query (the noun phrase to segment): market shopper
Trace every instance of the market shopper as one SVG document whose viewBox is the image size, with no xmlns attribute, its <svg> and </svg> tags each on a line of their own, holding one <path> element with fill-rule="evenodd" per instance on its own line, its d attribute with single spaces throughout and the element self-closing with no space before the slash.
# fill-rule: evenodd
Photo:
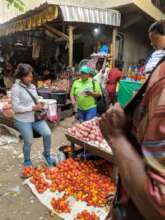
<svg viewBox="0 0 165 220">
<path fill-rule="evenodd" d="M 102 118 L 100 122 L 100 127 L 103 135 L 111 146 L 113 151 L 115 160 L 118 167 L 121 179 L 122 187 L 118 188 L 118 204 L 114 210 L 114 219 L 119 219 L 116 217 L 120 216 L 120 219 L 129 220 L 161 220 L 165 219 L 165 56 L 157 60 L 157 61 L 150 77 L 139 91 L 134 98 L 124 110 L 117 104 L 108 111 Z M 158 50 L 165 48 L 165 20 L 161 20 L 152 25 L 149 30 L 149 36 L 153 47 Z"/>
<path fill-rule="evenodd" d="M 82 66 L 80 69 L 80 74 L 81 78 L 75 81 L 74 82 L 72 86 L 71 93 L 71 100 L 74 107 L 75 109 L 77 106 L 78 112 L 78 117 L 80 121 L 81 122 L 89 120 L 97 116 L 97 114 L 96 99 L 99 98 L 102 94 L 102 92 L 100 86 L 98 82 L 92 80 L 90 77 L 91 70 L 90 67 L 86 66 Z"/>
<path fill-rule="evenodd" d="M 94 76 L 94 80 L 95 80 L 99 83 L 101 87 L 105 98 L 106 104 L 107 106 L 109 103 L 108 99 L 109 100 L 107 89 L 106 86 L 106 84 L 109 70 L 109 68 L 107 64 L 106 62 L 105 64 L 106 59 L 104 62 L 98 61 L 96 65 L 96 75 Z"/>
<path fill-rule="evenodd" d="M 107 83 L 107 90 L 109 98 L 109 103 L 110 103 L 114 104 L 116 100 L 116 90 L 117 84 L 120 80 L 122 78 L 123 74 L 120 67 L 118 63 L 116 63 L 114 68 L 113 68 L 108 72 Z"/>
<path fill-rule="evenodd" d="M 42 120 L 36 121 L 35 118 L 35 113 L 43 110 L 44 107 L 42 103 L 38 102 L 38 95 L 37 94 L 36 88 L 32 83 L 33 77 L 32 68 L 30 65 L 26 64 L 19 64 L 16 71 L 16 77 L 17 79 L 11 90 L 11 96 L 13 109 L 15 113 L 15 123 L 17 128 L 20 132 L 22 136 L 24 142 L 23 146 L 24 162 L 24 167 L 27 167 L 32 166 L 32 163 L 30 155 L 32 143 L 33 143 L 33 130 L 40 134 L 43 138 L 44 149 L 43 153 L 43 157 L 48 166 L 52 166 L 53 165 L 53 161 L 50 155 L 51 147 L 51 132 L 46 122 L 47 121 Z M 37 104 L 35 104 L 34 99 L 37 101 Z"/>
</svg>

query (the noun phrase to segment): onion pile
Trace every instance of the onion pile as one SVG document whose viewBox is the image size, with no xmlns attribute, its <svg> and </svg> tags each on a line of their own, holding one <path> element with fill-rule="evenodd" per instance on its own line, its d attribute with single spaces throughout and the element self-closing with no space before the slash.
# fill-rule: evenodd
<svg viewBox="0 0 165 220">
<path fill-rule="evenodd" d="M 87 142 L 97 147 L 102 149 L 103 150 L 109 152 L 107 153 L 112 153 L 111 149 L 107 142 L 106 141 L 103 137 L 101 131 L 99 127 L 99 118 L 96 118 L 82 123 L 78 123 L 73 127 L 68 129 L 68 133 L 73 136 L 85 142 Z"/>
</svg>

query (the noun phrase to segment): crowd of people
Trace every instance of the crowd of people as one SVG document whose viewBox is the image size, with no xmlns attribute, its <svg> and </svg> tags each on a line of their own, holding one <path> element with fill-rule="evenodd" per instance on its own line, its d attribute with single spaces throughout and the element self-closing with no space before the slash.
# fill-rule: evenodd
<svg viewBox="0 0 165 220">
<path fill-rule="evenodd" d="M 102 63 L 98 62 L 96 66 L 96 74 L 93 73 L 88 65 L 81 66 L 79 72 L 79 78 L 73 81 L 70 96 L 74 108 L 78 114 L 78 118 L 81 122 L 89 120 L 97 116 L 97 106 L 99 99 L 106 97 L 106 104 L 114 104 L 101 116 L 100 123 L 100 128 L 103 135 L 111 147 L 113 152 L 114 158 L 119 169 L 120 176 L 116 203 L 113 210 L 113 216 L 114 220 L 120 219 L 123 220 L 163 220 L 165 217 L 165 119 L 164 115 L 165 111 L 165 54 L 162 53 L 150 70 L 150 75 L 142 87 L 129 104 L 123 109 L 116 101 L 116 90 L 117 84 L 123 76 L 123 72 L 116 63 L 114 68 L 110 70 L 102 67 Z M 51 156 L 51 132 L 45 120 L 38 119 L 38 114 L 44 109 L 44 105 L 39 99 L 35 85 L 33 83 L 33 68 L 27 64 L 19 64 L 16 68 L 15 76 L 16 80 L 11 89 L 11 102 L 14 113 L 15 125 L 20 132 L 23 139 L 24 168 L 33 166 L 30 154 L 33 141 L 33 132 L 36 131 L 43 139 L 44 150 L 43 151 L 43 157 L 49 167 L 53 166 L 54 162 Z M 162 20 L 153 24 L 149 29 L 149 36 L 151 43 L 155 50 L 164 50 L 165 46 L 165 21 Z M 52 75 L 49 69 L 45 67 L 41 76 L 43 82 L 51 83 Z M 6 76 L 13 76 L 13 69 L 8 59 L 6 62 Z M 7 105 L 6 109 L 10 108 Z"/>
</svg>

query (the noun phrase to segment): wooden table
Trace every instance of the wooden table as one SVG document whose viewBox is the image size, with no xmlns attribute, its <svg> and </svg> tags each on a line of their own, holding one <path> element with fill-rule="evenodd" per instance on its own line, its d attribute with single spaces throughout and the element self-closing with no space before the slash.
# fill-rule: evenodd
<svg viewBox="0 0 165 220">
<path fill-rule="evenodd" d="M 95 155 L 100 157 L 110 162 L 114 163 L 113 155 L 105 151 L 101 150 L 101 149 L 86 142 L 82 141 L 71 135 L 67 133 L 65 135 L 68 140 L 69 141 L 70 141 L 73 148 L 73 151 L 75 151 L 75 146 L 76 144 L 82 147 L 82 149 L 83 147 L 85 151 L 88 151 Z"/>
</svg>

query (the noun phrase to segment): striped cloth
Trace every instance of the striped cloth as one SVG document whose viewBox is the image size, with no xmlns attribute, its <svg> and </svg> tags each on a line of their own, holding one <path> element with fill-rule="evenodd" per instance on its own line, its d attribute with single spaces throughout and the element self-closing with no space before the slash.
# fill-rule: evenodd
<svg viewBox="0 0 165 220">
<path fill-rule="evenodd" d="M 161 58 L 165 56 L 165 50 L 157 50 L 153 52 L 149 58 L 145 65 L 144 72 L 147 73 L 152 71 L 157 64 L 161 59 Z"/>
<path fill-rule="evenodd" d="M 157 67 L 150 79 L 147 89 L 140 106 L 139 107 L 140 111 L 134 115 L 133 126 L 134 124 L 134 134 L 141 145 L 143 154 L 147 169 L 148 177 L 145 187 L 149 197 L 150 197 L 153 204 L 156 208 L 161 214 L 161 215 L 165 217 L 165 60 L 162 64 Z"/>
</svg>

